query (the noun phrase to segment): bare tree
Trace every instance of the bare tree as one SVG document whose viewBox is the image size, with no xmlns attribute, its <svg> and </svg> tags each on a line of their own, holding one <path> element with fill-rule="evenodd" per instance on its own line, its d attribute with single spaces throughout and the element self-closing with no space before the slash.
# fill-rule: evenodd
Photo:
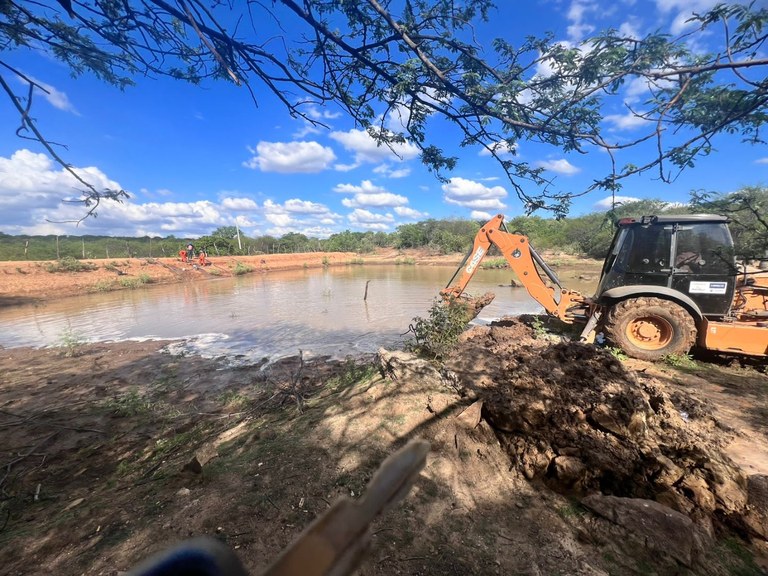
<svg viewBox="0 0 768 576">
<path fill-rule="evenodd" d="M 762 142 L 760 132 L 768 116 L 768 59 L 764 57 L 768 10 L 753 5 L 722 4 L 705 13 L 692 15 L 690 30 L 677 38 L 658 33 L 635 39 L 609 29 L 573 47 L 554 40 L 553 36 L 497 39 L 482 45 L 474 30 L 496 10 L 491 0 L 285 0 L 234 2 L 222 0 L 38 0 L 34 2 L 0 1 L 0 44 L 4 53 L 24 45 L 47 51 L 68 64 L 75 75 L 87 71 L 123 89 L 142 76 L 167 76 L 194 83 L 213 78 L 244 86 L 258 105 L 256 86 L 269 88 L 292 114 L 316 125 L 321 123 L 307 114 L 305 105 L 335 102 L 384 146 L 409 141 L 420 148 L 422 161 L 441 178 L 457 162 L 429 139 L 431 117 L 446 118 L 458 128 L 462 145 L 483 147 L 500 164 L 527 210 L 547 209 L 565 215 L 573 198 L 599 188 L 615 193 L 627 177 L 652 170 L 666 183 L 711 151 L 719 133 L 739 133 L 747 143 Z M 585 189 L 562 191 L 543 171 L 514 155 L 520 141 L 543 143 L 563 151 L 585 153 L 598 148 L 608 153 L 605 171 Z M 21 123 L 18 134 L 41 142 L 56 160 L 71 170 L 29 116 L 35 90 L 44 88 L 0 59 L 0 85 L 18 111 Z M 647 89 L 646 101 L 624 110 L 644 125 L 643 133 L 628 142 L 606 137 L 606 109 L 621 102 L 625 86 L 640 82 Z M 121 199 L 125 191 L 98 191 L 74 174 L 84 186 L 82 199 L 92 214 L 102 197 Z M 643 163 L 619 165 L 626 149 L 641 155 Z M 5 78 L 15 74 L 27 88 L 18 94 Z M 713 47 L 709 54 L 693 48 L 702 44 Z M 266 35 L 264 30 L 283 30 L 279 35 Z"/>
</svg>

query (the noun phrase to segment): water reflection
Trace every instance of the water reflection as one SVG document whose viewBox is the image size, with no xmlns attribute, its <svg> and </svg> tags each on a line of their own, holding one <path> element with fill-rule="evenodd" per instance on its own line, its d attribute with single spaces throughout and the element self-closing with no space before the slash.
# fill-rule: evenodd
<svg viewBox="0 0 768 576">
<path fill-rule="evenodd" d="M 413 317 L 425 314 L 438 292 L 450 278 L 453 270 L 445 267 L 409 266 L 349 266 L 341 267 L 275 272 L 106 293 L 90 294 L 43 303 L 0 310 L 0 346 L 55 346 L 67 332 L 89 341 L 137 339 L 183 339 L 187 351 L 211 356 L 239 356 L 244 362 L 295 354 L 300 349 L 309 354 L 343 356 L 350 353 L 373 352 L 380 346 L 399 346 Z M 472 294 L 494 291 L 498 297 L 476 320 L 481 323 L 506 315 L 535 312 L 542 309 L 523 290 L 508 287 L 512 273 L 506 270 L 483 270 L 471 281 Z M 369 280 L 367 301 L 362 300 Z"/>
</svg>

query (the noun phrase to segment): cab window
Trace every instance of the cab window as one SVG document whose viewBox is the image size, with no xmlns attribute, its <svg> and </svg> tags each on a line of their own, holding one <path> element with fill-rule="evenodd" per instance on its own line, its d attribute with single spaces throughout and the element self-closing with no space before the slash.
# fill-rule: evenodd
<svg viewBox="0 0 768 576">
<path fill-rule="evenodd" d="M 632 273 L 651 273 L 668 272 L 670 267 L 669 257 L 671 250 L 671 240 L 672 226 L 634 226 L 627 230 L 627 234 L 619 250 L 616 263 L 617 268 Z"/>
<path fill-rule="evenodd" d="M 675 271 L 679 273 L 691 273 L 720 275 L 724 274 L 731 275 L 734 271 L 734 255 L 730 235 L 725 225 L 717 223 L 703 223 L 705 224 L 682 225 L 678 227 L 676 234 Z"/>
</svg>

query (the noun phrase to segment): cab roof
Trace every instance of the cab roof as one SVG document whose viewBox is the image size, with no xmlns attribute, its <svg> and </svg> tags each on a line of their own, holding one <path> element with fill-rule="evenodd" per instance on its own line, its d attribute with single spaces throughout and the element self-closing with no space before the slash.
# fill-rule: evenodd
<svg viewBox="0 0 768 576">
<path fill-rule="evenodd" d="M 649 215 L 636 218 L 622 218 L 617 223 L 618 226 L 681 223 L 704 223 L 708 222 L 715 223 L 726 223 L 730 221 L 727 216 L 712 214 L 684 214 L 680 215 Z"/>
</svg>

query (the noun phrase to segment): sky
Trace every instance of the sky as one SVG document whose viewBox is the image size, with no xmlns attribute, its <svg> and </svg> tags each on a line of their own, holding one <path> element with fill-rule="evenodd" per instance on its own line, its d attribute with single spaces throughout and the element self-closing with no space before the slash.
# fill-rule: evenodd
<svg viewBox="0 0 768 576">
<path fill-rule="evenodd" d="M 47 138 L 67 146 L 56 150 L 87 180 L 97 187 L 125 189 L 131 197 L 122 203 L 105 202 L 95 217 L 73 224 L 84 212 L 83 206 L 63 201 L 74 194 L 75 183 L 38 143 L 19 138 L 14 132 L 20 120 L 7 99 L 0 98 L 0 233 L 33 234 L 198 237 L 235 223 L 247 236 L 281 236 L 292 231 L 321 239 L 343 230 L 392 232 L 401 225 L 431 218 L 488 218 L 500 212 L 510 218 L 524 213 L 524 208 L 498 165 L 478 148 L 458 146 L 460 135 L 445 123 L 433 122 L 429 138 L 460 158 L 457 166 L 442 183 L 420 163 L 416 147 L 404 144 L 394 152 L 378 146 L 335 106 L 306 108 L 306 113 L 328 125 L 320 129 L 293 117 L 263 87 L 255 83 L 257 106 L 245 89 L 226 82 L 207 82 L 198 87 L 168 79 L 139 78 L 136 85 L 121 91 L 86 74 L 73 79 L 65 65 L 34 49 L 3 53 L 1 58 L 49 89 L 35 95 L 33 114 Z M 639 36 L 658 30 L 680 34 L 690 13 L 714 6 L 716 0 L 544 0 L 525 2 L 498 0 L 499 12 L 481 32 L 484 40 L 501 37 L 518 43 L 527 34 L 554 33 L 555 38 L 571 45 L 608 26 Z M 714 152 L 668 185 L 649 174 L 627 180 L 618 200 L 658 198 L 671 202 L 687 202 L 690 191 L 702 189 L 725 193 L 768 183 L 768 147 L 743 144 L 737 136 L 717 137 Z M 607 171 L 605 153 L 572 154 L 522 141 L 517 148 L 518 157 L 544 169 L 562 190 L 581 190 Z M 631 138 L 639 128 L 622 107 L 606 115 L 606 133 L 620 140 Z M 574 200 L 571 216 L 609 208 L 611 198 L 598 191 Z M 636 97 L 629 85 L 624 96 L 626 104 Z M 623 161 L 637 163 L 631 155 Z"/>
</svg>

